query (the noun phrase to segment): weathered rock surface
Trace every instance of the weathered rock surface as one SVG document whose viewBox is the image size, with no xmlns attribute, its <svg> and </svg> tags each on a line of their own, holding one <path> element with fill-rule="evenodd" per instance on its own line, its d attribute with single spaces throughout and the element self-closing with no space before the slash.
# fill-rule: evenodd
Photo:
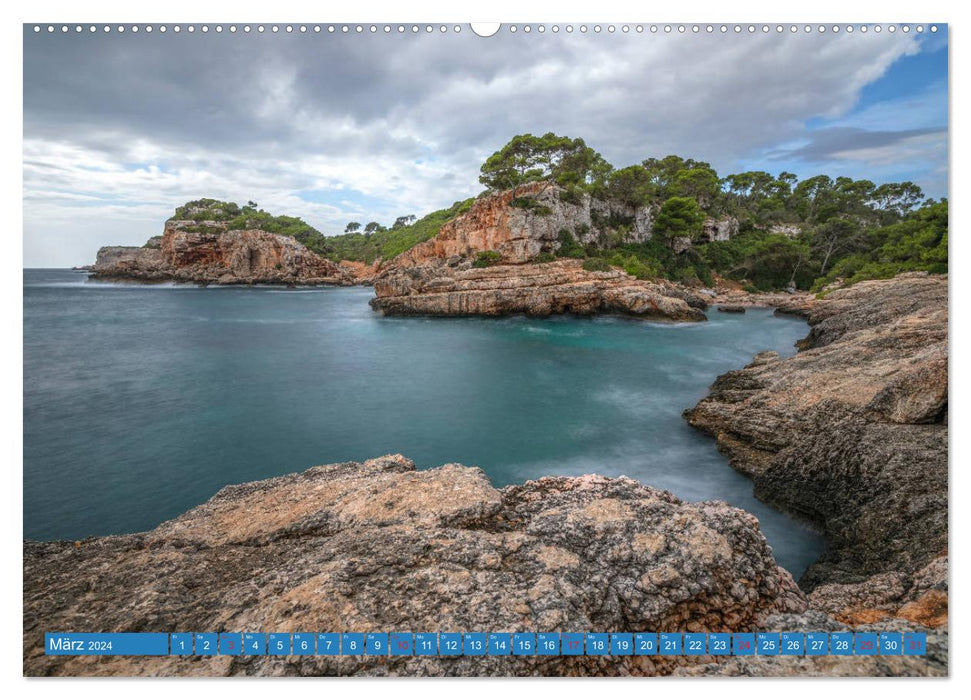
<svg viewBox="0 0 971 700">
<path fill-rule="evenodd" d="M 722 631 L 755 629 L 774 613 L 803 613 L 807 602 L 786 571 L 777 566 L 753 515 L 719 502 L 689 503 L 625 477 L 552 477 L 496 490 L 479 469 L 453 464 L 418 472 L 411 461 L 398 455 L 357 463 L 333 464 L 274 479 L 226 487 L 206 503 L 147 533 L 70 542 L 24 543 L 24 668 L 27 675 L 297 675 L 328 674 L 477 675 L 664 674 L 695 661 L 684 657 L 397 657 L 391 660 L 362 657 L 45 657 L 41 648 L 44 631 L 310 631 Z"/>
<path fill-rule="evenodd" d="M 705 242 L 727 241 L 736 236 L 739 230 L 739 223 L 737 219 L 733 217 L 717 220 L 709 217 L 704 221 L 703 226 L 701 240 Z"/>
<path fill-rule="evenodd" d="M 591 272 L 583 270 L 580 261 L 567 260 L 531 265 L 503 265 L 475 269 L 470 262 L 454 261 L 452 265 L 437 260 L 414 266 L 399 267 L 378 277 L 374 282 L 376 297 L 370 301 L 373 308 L 390 315 L 434 315 L 439 316 L 524 314 L 539 316 L 564 313 L 583 314 L 608 313 L 625 314 L 653 320 L 692 321 L 705 320 L 703 299 L 673 285 L 650 283 L 638 280 L 621 271 Z"/>
<path fill-rule="evenodd" d="M 650 207 L 630 207 L 617 202 L 607 202 L 593 198 L 588 194 L 578 195 L 575 203 L 564 199 L 565 190 L 549 182 L 532 182 L 520 187 L 478 199 L 469 211 L 444 224 L 436 237 L 417 245 L 390 261 L 390 266 L 414 266 L 433 260 L 475 255 L 477 252 L 490 250 L 500 253 L 502 263 L 513 264 L 527 263 L 540 253 L 553 253 L 560 248 L 560 231 L 566 231 L 582 244 L 605 243 L 612 229 L 610 222 L 624 221 L 627 228 L 625 241 L 638 242 L 651 238 L 652 214 Z M 533 206 L 529 208 L 514 206 L 510 203 L 516 200 L 531 200 Z"/>
<path fill-rule="evenodd" d="M 381 268 L 381 259 L 379 258 L 370 264 L 359 261 L 341 260 L 339 265 L 349 273 L 357 284 L 368 286 L 373 285 L 375 279 L 379 273 Z"/>
<path fill-rule="evenodd" d="M 293 238 L 257 230 L 225 230 L 225 225 L 218 222 L 203 222 L 169 221 L 161 237 L 152 238 L 148 247 L 107 246 L 99 250 L 92 278 L 108 280 L 175 281 L 214 284 L 354 284 L 354 277 L 348 270 L 314 253 Z"/>
<path fill-rule="evenodd" d="M 807 317 L 810 309 L 815 306 L 818 300 L 814 294 L 805 291 L 779 292 L 754 292 L 745 290 L 736 282 L 725 280 L 718 280 L 718 284 L 712 289 L 699 290 L 699 293 L 706 295 L 710 304 L 719 306 L 746 307 L 771 307 L 783 313 Z"/>
<path fill-rule="evenodd" d="M 803 224 L 799 223 L 788 223 L 784 224 L 778 224 L 772 225 L 767 228 L 768 233 L 777 235 L 781 234 L 791 238 L 799 237 L 803 230 Z"/>
<path fill-rule="evenodd" d="M 748 367 L 719 376 L 707 398 L 685 414 L 691 424 L 715 436 L 734 467 L 754 479 L 756 495 L 779 508 L 806 518 L 825 530 L 829 550 L 806 573 L 800 583 L 810 591 L 812 605 L 850 623 L 873 622 L 889 616 L 938 627 L 947 621 L 947 277 L 910 273 L 891 280 L 862 282 L 799 308 L 812 328 L 796 356 L 783 360 L 773 352 L 759 353 Z"/>
</svg>

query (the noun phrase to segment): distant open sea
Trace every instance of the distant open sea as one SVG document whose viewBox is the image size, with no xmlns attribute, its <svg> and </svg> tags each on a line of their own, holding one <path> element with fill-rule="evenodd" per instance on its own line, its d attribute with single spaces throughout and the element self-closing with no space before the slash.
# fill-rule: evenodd
<svg viewBox="0 0 971 700">
<path fill-rule="evenodd" d="M 43 540 L 145 531 L 201 503 L 225 485 L 271 477 L 327 463 L 402 453 L 424 469 L 449 462 L 481 466 L 497 487 L 549 475 L 624 474 L 688 500 L 722 499 L 757 515 L 779 562 L 797 576 L 823 551 L 822 536 L 754 499 L 751 482 L 732 470 L 711 439 L 689 427 L 680 413 L 704 397 L 715 376 L 748 363 L 756 352 L 770 349 L 789 356 L 808 329 L 803 321 L 758 310 L 728 315 L 711 310 L 707 324 L 659 324 L 621 318 L 383 318 L 369 309 L 370 288 L 199 288 L 192 286 L 95 283 L 70 270 L 24 270 L 24 537 Z"/>
</svg>

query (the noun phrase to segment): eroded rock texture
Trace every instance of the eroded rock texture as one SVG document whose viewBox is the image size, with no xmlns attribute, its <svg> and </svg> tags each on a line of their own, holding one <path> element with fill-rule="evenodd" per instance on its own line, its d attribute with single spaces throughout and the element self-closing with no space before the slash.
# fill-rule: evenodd
<svg viewBox="0 0 971 700">
<path fill-rule="evenodd" d="M 850 623 L 867 623 L 893 616 L 937 627 L 947 622 L 947 278 L 912 272 L 890 280 L 864 282 L 830 293 L 825 299 L 794 309 L 806 316 L 812 329 L 795 356 L 784 360 L 772 352 L 758 354 L 748 367 L 719 376 L 707 398 L 685 414 L 691 424 L 715 436 L 734 467 L 753 478 L 757 496 L 783 509 L 811 520 L 825 530 L 829 551 L 806 572 L 801 582 L 810 591 L 812 605 Z"/>
<path fill-rule="evenodd" d="M 353 284 L 353 275 L 343 267 L 317 255 L 292 238 L 259 230 L 226 230 L 221 222 L 203 222 L 169 221 L 159 242 L 149 247 L 108 246 L 100 249 L 93 270 L 95 279 L 131 279 L 145 281 L 178 281 L 214 284 Z"/>
<path fill-rule="evenodd" d="M 483 268 L 472 267 L 470 262 L 447 264 L 441 261 L 433 261 L 416 266 L 400 267 L 381 275 L 374 283 L 376 296 L 371 302 L 372 307 L 390 315 L 436 315 L 440 316 L 525 314 L 537 316 L 565 313 L 582 314 L 609 313 L 626 314 L 648 319 L 680 321 L 703 321 L 706 302 L 700 297 L 670 284 L 644 282 L 617 270 L 594 272 L 583 270 L 580 261 L 561 260 L 543 264 L 505 265 Z"/>
<path fill-rule="evenodd" d="M 320 466 L 299 474 L 223 488 L 213 499 L 151 532 L 74 542 L 24 543 L 24 665 L 28 675 L 61 674 L 406 674 L 410 675 L 661 674 L 695 661 L 683 657 L 429 658 L 370 659 L 366 657 L 251 658 L 45 657 L 41 651 L 44 631 L 619 631 L 722 631 L 752 629 L 776 612 L 800 613 L 807 600 L 786 571 L 777 566 L 753 515 L 719 502 L 689 503 L 625 477 L 552 477 L 496 490 L 481 470 L 453 464 L 418 472 L 411 461 L 396 455 L 364 462 Z"/>
<path fill-rule="evenodd" d="M 564 231 L 582 244 L 603 244 L 618 222 L 623 221 L 627 231 L 625 241 L 636 242 L 650 239 L 652 230 L 652 212 L 650 207 L 630 207 L 618 202 L 608 202 L 593 198 L 588 194 L 577 194 L 574 202 L 565 198 L 565 190 L 550 182 L 532 182 L 511 190 L 483 197 L 475 202 L 469 211 L 444 224 L 436 237 L 419 244 L 390 261 L 391 266 L 415 266 L 431 260 L 468 256 L 474 256 L 477 252 L 490 250 L 499 253 L 504 264 L 519 264 L 529 262 L 538 254 L 556 252 L 560 246 L 560 234 Z M 517 203 L 529 202 L 529 206 L 516 206 Z"/>
</svg>

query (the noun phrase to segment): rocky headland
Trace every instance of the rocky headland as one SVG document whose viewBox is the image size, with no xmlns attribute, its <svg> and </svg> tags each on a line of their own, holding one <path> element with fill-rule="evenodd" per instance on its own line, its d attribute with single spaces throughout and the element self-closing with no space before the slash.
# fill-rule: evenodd
<svg viewBox="0 0 971 700">
<path fill-rule="evenodd" d="M 414 266 L 403 266 L 381 275 L 374 281 L 375 296 L 370 303 L 373 308 L 389 315 L 422 315 L 443 316 L 524 314 L 538 316 L 567 313 L 585 315 L 601 313 L 624 314 L 652 320 L 685 321 L 704 321 L 707 304 L 703 297 L 671 284 L 643 282 L 619 270 L 585 271 L 578 260 L 560 260 L 543 264 L 499 265 L 476 269 L 470 261 L 456 261 L 451 265 L 437 259 Z"/>
<path fill-rule="evenodd" d="M 936 627 L 946 624 L 948 579 L 947 277 L 911 272 L 889 280 L 860 282 L 812 303 L 782 310 L 804 314 L 812 328 L 795 356 L 783 360 L 774 352 L 759 353 L 747 367 L 719 376 L 707 398 L 685 414 L 691 424 L 714 436 L 734 468 L 753 478 L 757 497 L 816 525 L 825 532 L 829 549 L 800 579 L 812 605 L 849 624 L 898 618 Z"/>
<path fill-rule="evenodd" d="M 260 230 L 227 230 L 225 222 L 215 221 L 169 220 L 161 237 L 153 237 L 143 247 L 121 246 L 106 246 L 99 249 L 91 277 L 97 280 L 132 280 L 148 282 L 172 281 L 205 284 L 279 284 L 294 285 L 353 284 L 357 282 L 351 271 L 314 253 L 293 238 Z"/>
<path fill-rule="evenodd" d="M 562 188 L 548 182 L 533 182 L 519 188 L 482 197 L 468 211 L 445 224 L 434 238 L 419 244 L 384 264 L 374 280 L 375 296 L 372 307 L 388 315 L 436 315 L 440 316 L 526 314 L 530 315 L 615 313 L 657 320 L 705 321 L 706 297 L 673 283 L 641 281 L 618 269 L 586 270 L 579 260 L 552 259 L 564 244 L 564 232 L 580 244 L 605 243 L 611 235 L 632 243 L 648 240 L 652 234 L 651 207 L 630 207 L 581 195 L 571 202 Z M 728 236 L 734 221 L 715 222 L 706 222 L 705 234 L 715 239 Z M 488 266 L 476 266 L 476 256 L 485 252 L 494 257 Z M 622 229 L 612 228 L 609 222 L 619 220 L 630 222 Z"/>
</svg>

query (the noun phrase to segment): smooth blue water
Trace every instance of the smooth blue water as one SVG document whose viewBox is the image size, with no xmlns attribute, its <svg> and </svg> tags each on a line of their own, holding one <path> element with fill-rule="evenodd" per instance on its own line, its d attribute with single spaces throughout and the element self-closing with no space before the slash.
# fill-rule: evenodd
<svg viewBox="0 0 971 700">
<path fill-rule="evenodd" d="M 400 452 L 426 468 L 452 461 L 481 466 L 498 486 L 548 475 L 625 474 L 689 500 L 721 499 L 756 513 L 780 563 L 797 575 L 822 551 L 822 537 L 753 498 L 751 482 L 731 469 L 709 438 L 688 427 L 680 412 L 700 400 L 717 374 L 746 364 L 757 351 L 773 349 L 787 356 L 806 331 L 804 322 L 753 309 L 743 315 L 711 312 L 707 323 L 669 325 L 618 318 L 484 319 L 381 318 L 368 307 L 369 288 L 286 289 L 124 285 L 89 282 L 84 274 L 63 270 L 24 271 L 24 526 L 26 538 L 57 539 L 147 530 L 210 498 L 221 486 L 302 470 L 314 465 Z"/>
</svg>

